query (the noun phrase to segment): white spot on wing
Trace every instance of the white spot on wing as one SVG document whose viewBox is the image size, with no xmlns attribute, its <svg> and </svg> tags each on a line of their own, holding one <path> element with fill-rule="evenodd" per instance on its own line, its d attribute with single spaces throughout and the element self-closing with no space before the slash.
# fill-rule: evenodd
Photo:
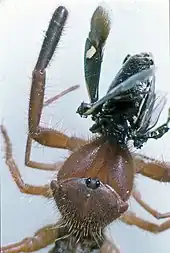
<svg viewBox="0 0 170 253">
<path fill-rule="evenodd" d="M 96 52 L 96 48 L 92 45 L 90 49 L 87 51 L 86 56 L 87 59 L 91 59 L 94 55 Z"/>
</svg>

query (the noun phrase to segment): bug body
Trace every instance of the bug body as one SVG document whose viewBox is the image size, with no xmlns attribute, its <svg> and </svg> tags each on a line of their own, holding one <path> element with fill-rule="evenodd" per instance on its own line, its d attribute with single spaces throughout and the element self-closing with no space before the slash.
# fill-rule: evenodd
<svg viewBox="0 0 170 253">
<path fill-rule="evenodd" d="M 146 141 L 150 138 L 154 138 L 156 139 L 162 137 L 169 129 L 168 125 L 169 121 L 169 116 L 167 122 L 156 130 L 152 131 L 151 130 L 156 124 L 159 118 L 161 112 L 166 102 L 166 97 L 158 97 L 155 90 L 155 82 L 154 63 L 152 55 L 149 53 L 140 53 L 132 56 L 128 55 L 123 62 L 123 65 L 121 69 L 117 74 L 110 86 L 105 96 L 95 103 L 89 105 L 84 103 L 81 104 L 77 112 L 82 116 L 86 116 L 91 115 L 95 123 L 90 129 L 92 133 L 99 133 L 112 139 L 113 139 L 121 145 L 126 147 L 129 140 L 133 140 L 135 148 L 141 148 Z"/>
<path fill-rule="evenodd" d="M 77 111 L 82 116 L 86 117 L 90 115 L 95 122 L 90 131 L 97 133 L 93 140 L 89 141 L 74 137 L 69 137 L 56 129 L 45 128 L 40 125 L 40 120 L 43 104 L 48 105 L 49 101 L 44 102 L 44 97 L 46 70 L 59 40 L 69 12 L 61 5 L 54 13 L 48 28 L 40 53 L 39 57 L 32 75 L 32 84 L 30 98 L 28 121 L 29 131 L 26 149 L 25 162 L 27 166 L 44 170 L 56 170 L 56 164 L 47 165 L 30 160 L 31 145 L 33 140 L 45 146 L 67 149 L 72 152 L 69 158 L 60 166 L 57 177 L 53 180 L 50 185 L 40 186 L 29 185 L 24 183 L 12 155 L 12 148 L 5 126 L 0 127 L 5 140 L 6 150 L 5 154 L 6 162 L 15 181 L 21 191 L 28 194 L 41 195 L 49 198 L 53 197 L 61 213 L 62 219 L 56 224 L 47 226 L 38 231 L 33 237 L 2 248 L 2 253 L 32 252 L 44 247 L 56 241 L 56 249 L 59 244 L 62 251 L 62 241 L 69 244 L 70 252 L 78 251 L 78 247 L 84 248 L 84 252 L 91 252 L 94 248 L 100 250 L 105 242 L 104 228 L 113 221 L 120 217 L 126 224 L 135 225 L 151 232 L 161 232 L 170 228 L 170 220 L 159 226 L 155 226 L 153 231 L 153 224 L 137 218 L 135 214 L 131 212 L 126 213 L 128 206 L 127 201 L 131 195 L 149 212 L 153 213 L 145 203 L 141 200 L 133 189 L 135 172 L 141 173 L 158 180 L 170 181 L 170 165 L 132 154 L 128 147 L 128 141 L 133 140 L 135 146 L 139 148 L 151 137 L 158 138 L 169 130 L 168 124 L 170 120 L 170 116 L 168 116 L 167 122 L 155 131 L 150 131 L 157 122 L 166 100 L 155 100 L 155 71 L 153 59 L 149 53 L 143 53 L 128 57 L 124 60 L 122 68 L 111 84 L 106 95 L 100 99 L 98 93 L 101 66 L 105 43 L 110 31 L 110 22 L 108 14 L 102 6 L 97 7 L 92 17 L 90 31 L 86 41 L 84 58 L 85 64 L 85 78 L 90 99 L 90 103 L 82 103 Z M 78 87 L 73 87 L 56 97 L 58 98 Z M 161 215 L 161 218 L 170 217 L 169 213 Z M 112 245 L 108 253 L 112 252 L 114 246 Z M 157 112 L 154 121 L 152 116 Z M 153 109 L 155 105 L 158 110 Z"/>
</svg>

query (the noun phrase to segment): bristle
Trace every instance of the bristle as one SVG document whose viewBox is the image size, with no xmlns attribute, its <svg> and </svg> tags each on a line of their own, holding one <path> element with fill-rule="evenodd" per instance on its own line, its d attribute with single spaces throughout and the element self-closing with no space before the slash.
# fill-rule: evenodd
<svg viewBox="0 0 170 253">
<path fill-rule="evenodd" d="M 62 212 L 63 216 L 62 221 L 60 226 L 63 227 L 65 227 L 67 232 L 66 239 L 68 236 L 72 236 L 75 238 L 76 244 L 83 241 L 85 239 L 92 239 L 98 246 L 100 245 L 101 247 L 101 241 L 102 243 L 104 239 L 102 233 L 102 229 L 99 224 L 96 223 L 94 224 L 93 220 L 88 219 L 87 221 L 86 218 L 83 222 L 78 220 L 74 212 L 70 214 L 66 208 L 66 206 L 62 207 Z M 62 238 L 59 239 L 63 239 L 63 236 Z"/>
</svg>

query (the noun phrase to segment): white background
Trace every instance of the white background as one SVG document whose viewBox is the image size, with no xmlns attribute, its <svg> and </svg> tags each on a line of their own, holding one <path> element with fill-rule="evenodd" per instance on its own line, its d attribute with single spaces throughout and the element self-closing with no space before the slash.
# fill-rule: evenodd
<svg viewBox="0 0 170 253">
<path fill-rule="evenodd" d="M 63 37 L 47 72 L 46 98 L 54 95 L 71 85 L 80 84 L 81 88 L 58 101 L 44 110 L 42 121 L 45 125 L 57 127 L 68 134 L 75 134 L 87 138 L 89 134 L 88 129 L 91 124 L 90 120 L 81 119 L 75 112 L 81 101 L 89 101 L 83 77 L 83 57 L 84 43 L 89 30 L 89 24 L 90 18 L 97 5 L 97 1 L 93 0 L 85 3 L 80 1 L 30 0 L 1 0 L 0 7 L 0 76 L 1 96 L 3 103 L 3 113 L 1 119 L 7 128 L 13 144 L 13 152 L 25 182 L 36 185 L 44 184 L 52 179 L 53 174 L 24 167 L 24 156 L 27 131 L 27 113 L 32 70 L 36 61 L 47 26 L 53 12 L 60 3 L 68 7 L 70 14 Z M 113 1 L 107 2 L 111 9 L 112 23 L 112 29 L 106 46 L 101 79 L 101 96 L 105 93 L 114 76 L 120 67 L 125 56 L 129 53 L 138 53 L 144 51 L 152 51 L 157 67 L 157 88 L 169 93 L 167 105 L 161 116 L 160 123 L 166 121 L 168 104 L 170 105 L 169 51 L 168 18 L 168 1 L 164 0 L 156 1 L 132 1 Z M 2 245 L 19 241 L 25 237 L 30 236 L 39 228 L 51 222 L 55 222 L 58 216 L 55 205 L 44 198 L 21 194 L 12 179 L 4 162 L 2 153 L 0 162 L 1 178 L 1 193 Z M 134 227 L 130 227 L 119 222 L 115 222 L 109 229 L 109 235 L 118 243 L 122 253 L 136 252 L 141 253 L 149 253 L 170 252 L 170 230 L 155 236 Z M 153 181 L 137 175 L 136 186 L 141 191 L 143 199 L 162 212 L 170 211 L 170 185 Z M 170 160 L 170 133 L 159 140 L 150 140 L 143 149 L 143 153 L 161 160 Z M 55 162 L 63 159 L 68 155 L 68 151 L 48 149 L 36 144 L 32 152 L 32 158 L 38 161 Z M 132 210 L 136 212 L 139 216 L 151 221 L 159 223 L 135 203 L 132 199 L 130 205 Z M 46 248 L 40 252 L 47 252 Z"/>
</svg>

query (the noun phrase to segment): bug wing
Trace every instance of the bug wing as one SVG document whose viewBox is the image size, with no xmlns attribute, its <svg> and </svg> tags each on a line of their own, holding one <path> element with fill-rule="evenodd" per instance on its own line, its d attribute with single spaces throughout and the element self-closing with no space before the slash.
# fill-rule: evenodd
<svg viewBox="0 0 170 253">
<path fill-rule="evenodd" d="M 137 85 L 147 81 L 149 78 L 154 76 L 155 70 L 156 69 L 155 66 L 153 66 L 148 69 L 141 71 L 138 73 L 131 76 L 123 82 L 109 90 L 107 94 L 102 98 L 95 103 L 93 105 L 89 110 L 88 109 L 84 115 L 88 115 L 92 114 L 95 109 L 100 106 L 107 101 L 115 98 L 116 101 L 116 97 L 120 96 L 126 92 L 127 91 L 133 88 Z"/>
<path fill-rule="evenodd" d="M 156 125 L 159 119 L 161 113 L 164 108 L 167 101 L 167 94 L 162 92 L 157 92 L 154 105 L 150 119 L 150 122 L 149 126 L 148 131 Z"/>
<path fill-rule="evenodd" d="M 152 113 L 154 105 L 156 93 L 155 95 L 155 76 L 153 76 L 148 83 L 148 87 L 146 87 L 146 92 L 148 88 L 149 89 L 147 93 L 143 96 L 143 98 L 139 107 L 139 110 L 137 114 L 137 118 L 136 123 L 135 123 L 137 127 L 137 131 L 141 133 L 145 132 L 148 127 L 150 123 L 150 120 Z"/>
<path fill-rule="evenodd" d="M 155 67 L 150 67 L 152 68 L 141 71 L 138 73 L 131 76 L 123 82 L 118 85 L 114 87 L 108 91 L 106 96 L 108 95 L 112 95 L 111 99 L 117 96 L 119 96 L 127 91 L 132 89 L 133 88 L 137 85 L 146 82 L 148 78 L 153 77 L 154 77 Z"/>
<path fill-rule="evenodd" d="M 140 118 L 140 127 L 138 128 L 138 132 L 143 133 L 147 132 L 153 128 L 157 123 L 159 119 L 161 113 L 165 105 L 167 100 L 166 98 L 166 94 L 161 93 L 157 92 L 156 94 L 154 93 L 150 93 L 148 100 L 146 100 L 145 107 L 140 110 L 144 113 L 141 113 Z"/>
<path fill-rule="evenodd" d="M 126 80 L 130 77 L 142 71 L 143 70 L 148 69 L 152 66 L 154 65 L 153 55 L 151 53 L 143 52 L 139 54 L 130 55 L 129 53 L 127 56 L 126 56 L 123 62 L 123 64 L 121 68 L 116 75 L 109 87 L 108 92 L 109 93 L 113 88 Z"/>
<path fill-rule="evenodd" d="M 91 25 L 89 34 L 87 39 L 86 39 L 84 55 L 84 69 L 86 85 L 90 99 L 91 103 L 97 102 L 98 98 L 98 90 L 101 68 L 101 63 L 102 65 L 104 46 L 105 44 L 110 31 L 111 22 L 109 16 L 108 12 L 102 6 L 98 6 L 93 15 L 91 19 Z"/>
</svg>

